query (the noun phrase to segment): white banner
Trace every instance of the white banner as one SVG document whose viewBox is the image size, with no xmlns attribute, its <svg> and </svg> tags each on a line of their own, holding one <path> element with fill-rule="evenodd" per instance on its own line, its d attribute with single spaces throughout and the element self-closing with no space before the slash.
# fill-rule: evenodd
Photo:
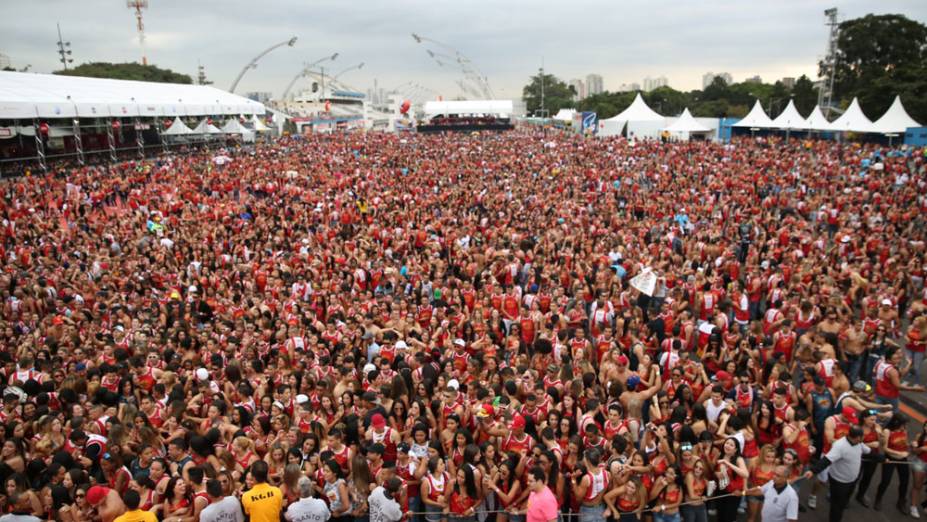
<svg viewBox="0 0 927 522">
<path fill-rule="evenodd" d="M 642 293 L 649 296 L 653 296 L 656 288 L 657 280 L 657 276 L 652 271 L 650 267 L 645 267 L 642 271 L 630 280 L 630 285 Z"/>
</svg>

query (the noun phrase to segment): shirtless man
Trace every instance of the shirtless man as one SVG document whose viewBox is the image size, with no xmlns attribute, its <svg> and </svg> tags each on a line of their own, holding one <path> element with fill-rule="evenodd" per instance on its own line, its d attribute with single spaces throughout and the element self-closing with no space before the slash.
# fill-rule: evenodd
<svg viewBox="0 0 927 522">
<path fill-rule="evenodd" d="M 844 358 L 848 361 L 848 377 L 851 382 L 857 381 L 861 376 L 860 374 L 867 357 L 866 348 L 867 334 L 852 321 L 843 332 L 839 336 L 841 350 Z"/>
<path fill-rule="evenodd" d="M 111 522 L 119 516 L 126 512 L 126 507 L 116 490 L 103 486 L 92 486 L 87 492 L 86 501 L 95 508 L 100 517 L 103 522 Z"/>
</svg>

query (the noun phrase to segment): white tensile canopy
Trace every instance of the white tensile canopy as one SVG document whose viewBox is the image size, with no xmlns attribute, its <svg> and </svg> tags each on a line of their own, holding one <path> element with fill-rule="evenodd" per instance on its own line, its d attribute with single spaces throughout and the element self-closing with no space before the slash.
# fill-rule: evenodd
<svg viewBox="0 0 927 522">
<path fill-rule="evenodd" d="M 696 121 L 687 108 L 685 108 L 681 116 L 672 124 L 663 129 L 678 138 L 687 139 L 693 134 L 707 134 L 713 131 L 709 128 Z"/>
<path fill-rule="evenodd" d="M 208 86 L 119 80 L 46 74 L 39 74 L 15 72 L 0 72 L 0 119 L 62 118 L 161 117 L 247 114 L 263 114 L 265 110 L 263 104 Z"/>
<path fill-rule="evenodd" d="M 191 131 L 195 134 L 210 134 L 214 135 L 219 134 L 223 134 L 223 131 L 218 128 L 212 124 L 207 123 L 209 122 L 205 118 Z"/>
<path fill-rule="evenodd" d="M 857 98 L 855 96 L 845 112 L 836 120 L 830 124 L 830 130 L 840 132 L 874 132 L 874 127 L 872 122 L 862 111 Z"/>
<path fill-rule="evenodd" d="M 909 116 L 903 106 L 899 96 L 896 95 L 894 101 L 884 115 L 873 124 L 874 132 L 885 134 L 904 134 L 909 127 L 920 127 L 919 123 Z"/>
<path fill-rule="evenodd" d="M 424 112 L 427 117 L 431 117 L 439 115 L 488 115 L 504 117 L 510 117 L 513 112 L 513 104 L 512 100 L 465 100 L 463 101 L 427 101 L 424 106 Z"/>
<path fill-rule="evenodd" d="M 830 123 L 823 114 L 819 106 L 816 105 L 809 116 L 806 118 L 805 122 L 808 130 L 817 131 L 831 131 Z"/>
<path fill-rule="evenodd" d="M 160 134 L 166 136 L 174 136 L 194 134 L 194 133 L 179 117 L 175 117 L 173 121 L 169 127 Z"/>
<path fill-rule="evenodd" d="M 571 109 L 561 108 L 557 114 L 553 116 L 553 120 L 562 121 L 572 122 L 573 117 L 576 112 L 576 109 Z"/>
<path fill-rule="evenodd" d="M 793 100 L 790 99 L 789 103 L 780 115 L 773 120 L 773 125 L 777 128 L 787 130 L 807 130 L 809 126 L 805 118 L 801 117 L 794 104 Z"/>
<path fill-rule="evenodd" d="M 251 119 L 255 132 L 269 132 L 271 129 L 265 125 L 257 115 L 253 115 Z"/>
<path fill-rule="evenodd" d="M 248 129 L 242 125 L 238 118 L 232 118 L 221 128 L 221 132 L 228 134 L 238 134 L 242 135 L 242 140 L 246 142 L 250 142 L 254 140 L 255 131 Z"/>
<path fill-rule="evenodd" d="M 638 92 L 633 101 L 625 110 L 613 117 L 601 121 L 598 132 L 599 136 L 609 136 L 620 135 L 625 125 L 628 125 L 628 137 L 655 137 L 666 124 L 666 118 L 652 110 Z"/>
<path fill-rule="evenodd" d="M 742 119 L 733 125 L 733 127 L 762 128 L 761 129 L 775 128 L 775 126 L 773 122 L 765 112 L 762 107 L 758 99 L 749 113 Z"/>
</svg>

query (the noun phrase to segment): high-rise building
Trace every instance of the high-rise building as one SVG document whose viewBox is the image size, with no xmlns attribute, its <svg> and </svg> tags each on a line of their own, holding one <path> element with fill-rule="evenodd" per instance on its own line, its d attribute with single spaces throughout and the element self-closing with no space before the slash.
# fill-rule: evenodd
<svg viewBox="0 0 927 522">
<path fill-rule="evenodd" d="M 622 84 L 618 87 L 617 92 L 635 92 L 641 90 L 641 85 L 635 82 L 630 83 L 626 83 Z"/>
<path fill-rule="evenodd" d="M 794 87 L 796 79 L 793 77 L 782 77 L 781 82 L 785 88 L 791 89 Z"/>
<path fill-rule="evenodd" d="M 587 96 L 585 83 L 580 79 L 571 79 L 568 84 L 575 90 L 574 101 L 579 101 L 585 99 Z"/>
<path fill-rule="evenodd" d="M 597 74 L 588 74 L 586 78 L 585 84 L 586 88 L 586 95 L 590 96 L 604 92 L 603 77 Z"/>
<path fill-rule="evenodd" d="M 726 84 L 730 85 L 733 81 L 732 77 L 729 73 L 725 72 L 714 73 L 709 71 L 708 73 L 704 74 L 702 78 L 702 88 L 704 89 L 708 87 L 713 82 L 716 77 L 719 77 L 724 80 Z"/>
<path fill-rule="evenodd" d="M 246 98 L 256 101 L 260 103 L 268 103 L 272 96 L 272 92 L 248 92 L 244 94 Z"/>
<path fill-rule="evenodd" d="M 668 86 L 668 80 L 664 77 L 660 77 L 654 78 L 646 77 L 643 81 L 643 89 L 645 92 L 649 92 L 660 87 Z"/>
</svg>

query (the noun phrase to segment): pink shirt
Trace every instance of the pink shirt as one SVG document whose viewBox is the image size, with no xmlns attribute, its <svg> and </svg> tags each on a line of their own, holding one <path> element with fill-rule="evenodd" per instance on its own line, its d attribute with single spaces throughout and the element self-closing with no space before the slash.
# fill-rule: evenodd
<svg viewBox="0 0 927 522">
<path fill-rule="evenodd" d="M 547 522 L 557 519 L 558 515 L 558 503 L 556 497 L 546 485 L 540 492 L 532 491 L 529 495 L 527 506 L 527 522 Z"/>
</svg>

